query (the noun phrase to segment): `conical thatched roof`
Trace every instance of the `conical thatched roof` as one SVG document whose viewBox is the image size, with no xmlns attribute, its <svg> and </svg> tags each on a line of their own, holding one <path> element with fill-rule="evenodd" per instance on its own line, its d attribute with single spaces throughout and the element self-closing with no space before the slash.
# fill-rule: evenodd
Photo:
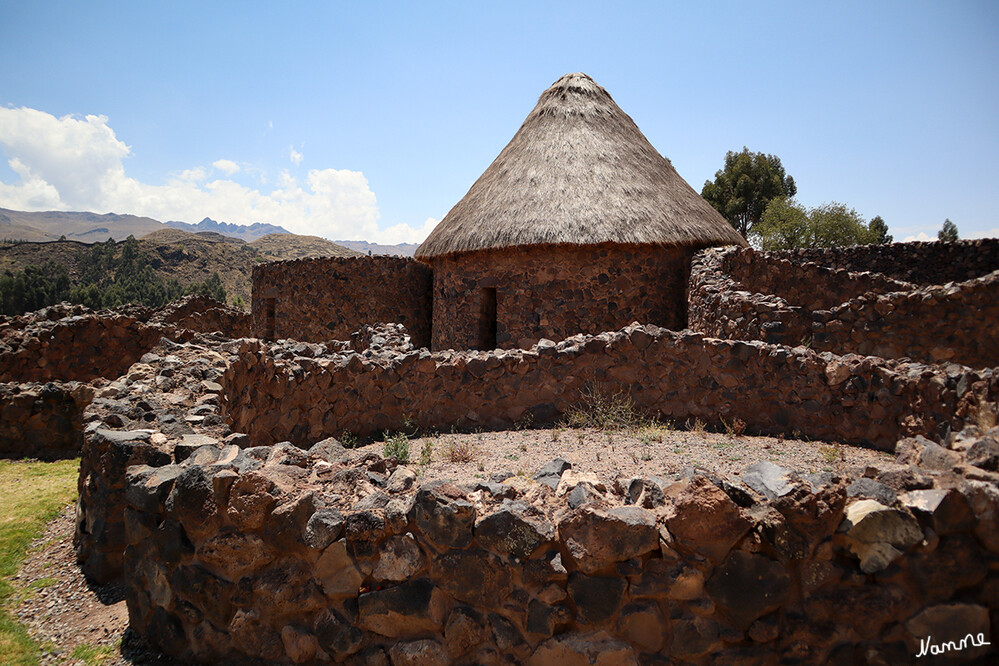
<svg viewBox="0 0 999 666">
<path fill-rule="evenodd" d="M 746 243 L 730 224 L 678 175 L 671 163 L 654 149 L 631 118 L 619 108 L 608 93 L 584 73 L 566 74 L 545 91 L 515 136 L 466 194 L 441 221 L 414 255 L 421 260 L 461 252 L 529 245 L 615 243 L 705 246 Z"/>
</svg>

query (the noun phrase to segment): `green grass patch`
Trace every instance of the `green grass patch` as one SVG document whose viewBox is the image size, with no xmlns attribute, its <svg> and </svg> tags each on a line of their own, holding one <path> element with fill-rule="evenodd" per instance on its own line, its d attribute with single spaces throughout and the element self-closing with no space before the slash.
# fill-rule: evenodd
<svg viewBox="0 0 999 666">
<path fill-rule="evenodd" d="M 109 660 L 115 655 L 116 647 L 110 646 L 95 646 L 87 644 L 82 644 L 75 647 L 71 653 L 72 658 L 84 661 L 87 666 L 99 666 Z"/>
<path fill-rule="evenodd" d="M 13 600 L 15 590 L 9 579 L 16 573 L 27 552 L 31 542 L 42 534 L 46 523 L 56 517 L 64 506 L 75 499 L 79 464 L 79 459 L 46 463 L 38 462 L 0 461 L 0 652 L 6 664 L 38 664 L 39 648 L 12 616 L 9 606 Z"/>
</svg>

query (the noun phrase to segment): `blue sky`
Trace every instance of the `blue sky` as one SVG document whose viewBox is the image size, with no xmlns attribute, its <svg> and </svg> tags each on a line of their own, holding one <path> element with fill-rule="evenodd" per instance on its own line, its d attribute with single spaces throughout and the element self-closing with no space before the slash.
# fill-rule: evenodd
<svg viewBox="0 0 999 666">
<path fill-rule="evenodd" d="M 544 89 L 564 73 L 583 70 L 604 86 L 696 191 L 722 166 L 725 152 L 744 147 L 778 155 L 798 185 L 798 199 L 808 207 L 838 200 L 866 217 L 883 216 L 897 240 L 935 233 L 949 216 L 964 237 L 999 236 L 999 2 L 749 2 L 267 3 L 0 2 L 0 207 L 30 210 L 62 209 L 139 214 L 195 222 L 206 216 L 237 223 L 268 222 L 330 238 L 393 242 L 422 240 L 510 140 Z"/>
</svg>

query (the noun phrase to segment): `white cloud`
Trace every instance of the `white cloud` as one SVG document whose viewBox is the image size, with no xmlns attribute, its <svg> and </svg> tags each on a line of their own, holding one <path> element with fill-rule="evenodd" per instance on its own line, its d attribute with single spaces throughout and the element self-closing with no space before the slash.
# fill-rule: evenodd
<svg viewBox="0 0 999 666">
<path fill-rule="evenodd" d="M 379 232 L 377 236 L 377 242 L 385 244 L 414 243 L 421 243 L 430 233 L 439 221 L 431 216 L 420 227 L 414 228 L 406 224 L 399 224 L 391 226 Z"/>
<path fill-rule="evenodd" d="M 227 159 L 221 159 L 214 162 L 212 166 L 228 176 L 230 176 L 240 171 L 240 166 L 236 163 Z"/>
<path fill-rule="evenodd" d="M 123 161 L 132 150 L 116 137 L 105 116 L 56 117 L 39 110 L 0 108 L 0 146 L 20 182 L 0 184 L 0 206 L 20 210 L 71 210 L 128 213 L 152 217 L 156 219 L 196 221 L 207 216 L 217 220 L 242 224 L 261 222 L 279 225 L 297 233 L 387 243 L 422 241 L 437 222 L 432 217 L 416 228 L 401 223 L 380 231 L 377 200 L 362 172 L 343 169 L 310 169 L 304 182 L 284 171 L 273 179 L 251 167 L 242 168 L 232 160 L 218 160 L 211 165 L 228 176 L 241 172 L 257 173 L 258 188 L 252 188 L 230 179 L 209 179 L 209 171 L 200 165 L 184 170 L 161 185 L 145 184 L 127 175 Z M 298 165 L 302 156 L 291 148 L 291 160 Z"/>
<path fill-rule="evenodd" d="M 933 241 L 937 240 L 936 237 L 932 237 L 924 232 L 920 232 L 916 235 L 906 236 L 901 242 L 927 241 Z"/>
<path fill-rule="evenodd" d="M 298 152 L 292 147 L 290 149 L 290 159 L 296 166 L 300 165 L 303 159 L 302 153 Z"/>
</svg>

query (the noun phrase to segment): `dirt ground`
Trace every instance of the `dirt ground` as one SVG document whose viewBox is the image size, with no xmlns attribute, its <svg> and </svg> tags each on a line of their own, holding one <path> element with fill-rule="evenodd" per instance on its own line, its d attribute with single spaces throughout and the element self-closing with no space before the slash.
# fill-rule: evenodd
<svg viewBox="0 0 999 666">
<path fill-rule="evenodd" d="M 609 481 L 619 476 L 657 475 L 667 479 L 693 465 L 731 480 L 751 464 L 765 459 L 800 473 L 827 471 L 861 476 L 868 467 L 883 469 L 893 466 L 894 455 L 867 449 L 824 443 L 708 432 L 645 426 L 637 429 L 610 431 L 591 428 L 557 428 L 473 434 L 448 434 L 409 440 L 410 463 L 422 481 L 445 479 L 460 483 L 493 477 L 517 477 L 516 485 L 531 485 L 530 477 L 545 464 L 560 456 L 570 462 L 578 472 L 591 472 Z M 43 647 L 42 664 L 168 664 L 173 662 L 151 649 L 128 628 L 128 616 L 122 588 L 113 585 L 97 587 L 87 583 L 76 564 L 71 542 L 75 509 L 70 505 L 48 526 L 44 535 L 35 543 L 14 582 L 26 595 L 14 612 Z M 383 453 L 386 444 L 377 441 L 363 448 Z"/>
</svg>

